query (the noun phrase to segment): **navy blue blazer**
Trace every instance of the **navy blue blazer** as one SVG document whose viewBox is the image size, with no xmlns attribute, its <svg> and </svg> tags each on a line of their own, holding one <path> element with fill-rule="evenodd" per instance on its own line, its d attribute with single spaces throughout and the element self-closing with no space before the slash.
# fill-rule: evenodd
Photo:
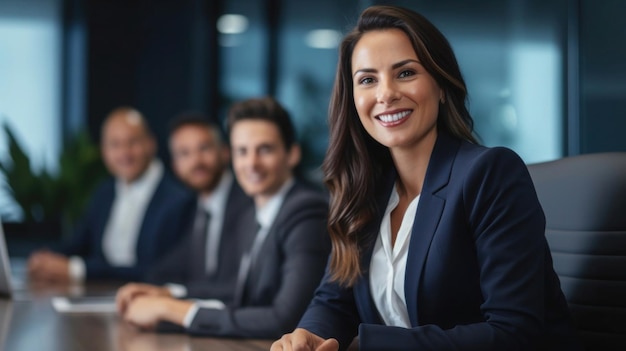
<svg viewBox="0 0 626 351">
<path fill-rule="evenodd" d="M 70 240 L 64 243 L 57 251 L 68 256 L 76 255 L 83 258 L 86 266 L 86 279 L 129 281 L 142 281 L 148 269 L 167 253 L 180 239 L 182 230 L 192 214 L 191 210 L 195 200 L 195 196 L 169 175 L 164 173 L 148 205 L 141 225 L 136 248 L 136 265 L 129 267 L 121 267 L 111 266 L 104 255 L 102 249 L 102 242 L 105 229 L 115 197 L 115 180 L 111 178 L 107 179 L 97 188 L 85 213 Z"/>
<path fill-rule="evenodd" d="M 545 219 L 525 163 L 510 149 L 481 147 L 440 133 L 430 159 L 412 230 L 405 275 L 405 297 L 411 324 L 410 329 L 385 326 L 372 300 L 368 270 L 375 240 L 379 232 L 380 222 L 397 175 L 392 171 L 386 176 L 377 196 L 378 217 L 361 235 L 368 238 L 362 245 L 362 263 L 365 273 L 352 288 L 345 288 L 329 280 L 328 272 L 298 326 L 325 338 L 337 338 L 342 349 L 346 348 L 358 333 L 360 350 L 481 350 L 580 350 L 558 278 L 553 269 L 551 255 L 544 235 Z"/>
</svg>

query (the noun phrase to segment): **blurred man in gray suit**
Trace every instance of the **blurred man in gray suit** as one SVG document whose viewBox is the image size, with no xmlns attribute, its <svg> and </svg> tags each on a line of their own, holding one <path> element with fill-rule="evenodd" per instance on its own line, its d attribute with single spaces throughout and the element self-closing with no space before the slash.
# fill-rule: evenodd
<svg viewBox="0 0 626 351">
<path fill-rule="evenodd" d="M 142 328 L 153 328 L 163 321 L 182 326 L 190 333 L 200 335 L 259 338 L 275 338 L 296 326 L 323 274 L 330 249 L 330 242 L 326 228 L 328 204 L 325 196 L 295 179 L 293 172 L 300 160 L 300 151 L 288 113 L 272 98 L 246 100 L 232 106 L 228 118 L 228 128 L 230 134 L 233 166 L 238 181 L 246 193 L 254 198 L 254 209 L 242 214 L 240 222 L 247 230 L 241 230 L 240 260 L 235 287 L 227 299 L 207 294 L 201 301 L 181 300 L 154 294 L 133 295 L 128 293 L 118 297 L 119 311 L 125 320 Z"/>
</svg>

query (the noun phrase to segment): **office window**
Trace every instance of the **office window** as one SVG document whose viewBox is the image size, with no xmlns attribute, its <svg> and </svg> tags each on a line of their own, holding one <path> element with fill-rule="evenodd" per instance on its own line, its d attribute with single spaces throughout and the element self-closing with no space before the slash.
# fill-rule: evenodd
<svg viewBox="0 0 626 351">
<path fill-rule="evenodd" d="M 221 50 L 221 84 L 224 101 L 262 94 L 274 94 L 293 115 L 304 150 L 303 167 L 315 177 L 319 175 L 319 170 L 328 142 L 326 118 L 337 60 L 337 41 L 354 25 L 359 14 L 365 7 L 379 3 L 394 4 L 414 9 L 423 14 L 444 32 L 453 46 L 469 89 L 469 108 L 474 118 L 476 131 L 482 143 L 488 146 L 505 146 L 513 149 L 528 163 L 551 160 L 564 156 L 566 142 L 567 70 L 577 68 L 567 67 L 567 15 L 571 4 L 564 0 L 543 1 L 491 0 L 464 2 L 449 0 L 416 2 L 408 0 L 382 1 L 341 1 L 323 0 L 299 2 L 281 0 L 258 2 L 224 1 L 224 13 L 244 14 L 247 19 L 247 30 L 241 34 L 227 34 Z M 268 6 L 275 6 L 278 16 L 268 16 Z"/>
<path fill-rule="evenodd" d="M 30 157 L 32 166 L 36 169 L 46 168 L 55 172 L 60 147 L 61 125 L 60 115 L 61 109 L 61 13 L 59 0 L 33 0 L 25 2 L 20 0 L 5 0 L 0 2 L 0 122 L 9 125 Z M 0 212 L 4 218 L 19 219 L 20 214 L 3 187 L 0 191 Z M 4 161 L 7 156 L 7 142 L 4 132 L 0 132 L 0 154 Z"/>
<path fill-rule="evenodd" d="M 267 94 L 266 87 L 267 48 L 268 46 L 267 27 L 265 15 L 266 11 L 263 1 L 232 0 L 223 2 L 222 14 L 216 24 L 218 32 L 218 41 L 220 56 L 219 62 L 221 75 L 219 84 L 221 99 L 220 104 L 222 113 L 220 117 L 224 118 L 229 107 L 233 102 L 248 98 L 261 96 Z"/>
<path fill-rule="evenodd" d="M 326 0 L 299 2 L 283 0 L 281 4 L 280 30 L 278 40 L 279 47 L 276 96 L 283 102 L 292 115 L 303 150 L 303 170 L 312 179 L 319 180 L 321 176 L 319 167 L 323 159 L 328 143 L 328 133 L 327 116 L 329 100 L 335 74 L 338 56 L 338 44 L 350 25 L 354 24 L 359 12 L 356 1 L 340 1 Z"/>
<path fill-rule="evenodd" d="M 552 160 L 564 155 L 564 78 L 566 56 L 567 4 L 565 0 L 544 1 L 492 0 L 465 2 L 450 0 L 416 2 L 405 0 L 385 2 L 414 9 L 429 18 L 448 38 L 455 52 L 469 91 L 469 109 L 475 121 L 475 128 L 483 144 L 490 146 L 506 146 L 513 149 L 528 163 Z"/>
</svg>

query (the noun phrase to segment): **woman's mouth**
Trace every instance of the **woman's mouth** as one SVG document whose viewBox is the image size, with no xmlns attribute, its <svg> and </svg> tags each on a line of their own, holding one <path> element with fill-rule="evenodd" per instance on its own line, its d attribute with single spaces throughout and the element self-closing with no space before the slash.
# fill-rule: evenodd
<svg viewBox="0 0 626 351">
<path fill-rule="evenodd" d="M 411 114 L 412 110 L 404 110 L 402 111 L 393 113 L 389 113 L 381 114 L 376 117 L 379 121 L 381 121 L 384 126 L 394 126 L 403 123 L 408 117 Z"/>
</svg>

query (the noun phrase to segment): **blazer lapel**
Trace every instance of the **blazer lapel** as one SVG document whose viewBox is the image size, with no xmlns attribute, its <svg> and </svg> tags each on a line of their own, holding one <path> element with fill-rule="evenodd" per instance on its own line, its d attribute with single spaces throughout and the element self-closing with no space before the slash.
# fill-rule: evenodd
<svg viewBox="0 0 626 351">
<path fill-rule="evenodd" d="M 289 189 L 277 214 L 272 224 L 267 232 L 263 236 L 258 238 L 260 227 L 256 220 L 256 210 L 249 212 L 254 217 L 247 220 L 255 227 L 248 230 L 249 234 L 242 250 L 242 256 L 239 269 L 234 300 L 235 304 L 240 305 L 243 303 L 246 288 L 250 275 L 251 270 L 259 256 L 263 246 L 270 236 L 274 236 L 278 228 L 278 223 L 282 223 L 292 200 L 294 196 L 299 190 L 299 183 L 295 182 L 293 186 Z"/>
<path fill-rule="evenodd" d="M 257 224 L 254 207 L 247 210 L 242 217 L 241 229 L 242 239 L 238 254 L 233 256 L 239 259 L 238 266 L 238 270 L 233 301 L 236 306 L 242 305 L 251 265 L 252 264 L 250 254 L 254 240 L 260 228 L 258 222 Z"/>
<path fill-rule="evenodd" d="M 241 219 L 242 214 L 250 208 L 253 208 L 254 204 L 253 200 L 245 194 L 238 184 L 233 180 L 226 203 L 226 207 L 224 216 L 224 222 L 222 228 L 222 236 L 228 236 L 228 232 L 237 225 L 237 224 Z"/>
<path fill-rule="evenodd" d="M 413 327 L 419 326 L 418 313 L 418 289 L 424 264 L 433 238 L 441 217 L 445 204 L 445 195 L 440 192 L 448 183 L 452 167 L 460 142 L 441 132 L 438 137 L 429 162 L 421 195 L 413 224 L 406 266 L 405 281 L 405 293 L 408 312 L 411 323 Z"/>
<path fill-rule="evenodd" d="M 114 200 L 116 193 L 115 180 L 111 180 L 109 184 L 106 185 L 108 189 L 104 192 L 104 196 L 98 200 L 97 221 L 95 227 L 96 229 L 94 234 L 92 234 L 92 238 L 97 243 L 98 251 L 101 257 L 104 257 L 103 245 L 99 244 L 103 241 L 105 231 L 107 226 L 113 205 Z"/>
<path fill-rule="evenodd" d="M 155 220 L 155 212 L 167 201 L 166 194 L 165 182 L 168 175 L 164 173 L 158 182 L 156 187 L 151 195 L 144 215 L 143 216 L 137 237 L 136 251 L 137 258 L 137 262 L 143 261 L 144 257 L 156 254 L 156 242 L 151 234 L 156 232 L 155 229 L 159 222 Z"/>
</svg>

